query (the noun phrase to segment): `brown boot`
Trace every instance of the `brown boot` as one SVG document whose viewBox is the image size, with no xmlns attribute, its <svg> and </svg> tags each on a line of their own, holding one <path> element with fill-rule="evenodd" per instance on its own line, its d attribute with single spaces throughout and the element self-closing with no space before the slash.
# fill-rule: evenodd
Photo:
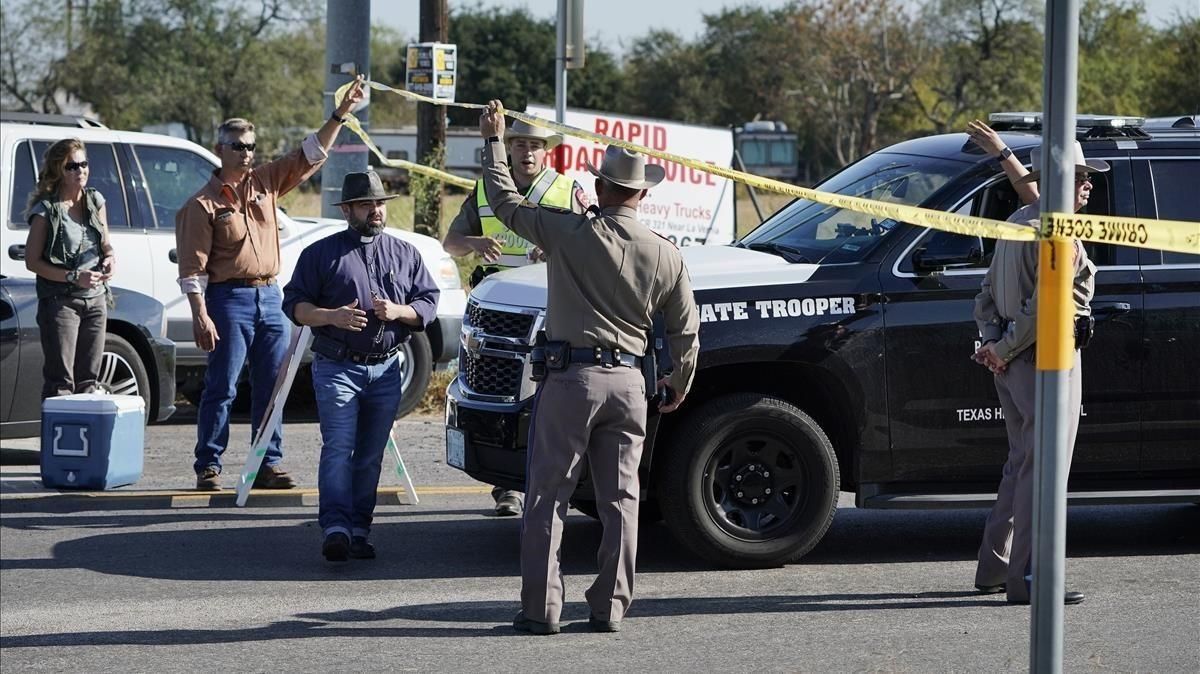
<svg viewBox="0 0 1200 674">
<path fill-rule="evenodd" d="M 220 480 L 220 474 L 214 467 L 207 467 L 197 477 L 196 490 L 201 491 L 221 491 Z"/>
<path fill-rule="evenodd" d="M 253 484 L 253 488 L 266 489 L 291 489 L 295 487 L 294 482 L 286 472 L 274 466 L 263 466 L 258 473 Z"/>
</svg>

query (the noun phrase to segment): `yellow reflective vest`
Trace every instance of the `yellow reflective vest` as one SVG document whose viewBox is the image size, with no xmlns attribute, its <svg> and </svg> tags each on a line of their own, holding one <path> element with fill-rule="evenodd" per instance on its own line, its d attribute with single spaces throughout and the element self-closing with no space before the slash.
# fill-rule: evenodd
<svg viewBox="0 0 1200 674">
<path fill-rule="evenodd" d="M 481 225 L 482 235 L 500 241 L 502 248 L 502 256 L 495 266 L 506 267 L 515 267 L 529 264 L 528 251 L 534 245 L 510 230 L 497 218 L 488 202 L 483 182 L 479 180 L 476 185 L 476 203 Z M 547 168 L 537 175 L 524 195 L 525 199 L 533 203 L 568 210 L 572 209 L 573 188 L 574 180 Z"/>
</svg>

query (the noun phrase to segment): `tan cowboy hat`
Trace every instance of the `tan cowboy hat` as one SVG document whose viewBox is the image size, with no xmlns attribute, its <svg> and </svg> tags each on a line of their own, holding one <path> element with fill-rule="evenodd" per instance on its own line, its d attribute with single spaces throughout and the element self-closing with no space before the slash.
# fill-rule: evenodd
<svg viewBox="0 0 1200 674">
<path fill-rule="evenodd" d="M 515 138 L 527 138 L 541 140 L 545 143 L 545 149 L 551 149 L 562 143 L 564 137 L 543 127 L 535 126 L 518 119 L 513 121 L 512 125 L 505 130 L 504 141 L 506 145 Z"/>
<path fill-rule="evenodd" d="M 376 172 L 372 171 L 349 173 L 345 175 L 342 189 L 341 200 L 332 204 L 336 206 L 361 201 L 383 201 L 395 199 L 398 195 L 386 194 L 380 178 Z"/>
<path fill-rule="evenodd" d="M 621 186 L 637 190 L 648 189 L 660 183 L 665 178 L 665 169 L 661 165 L 647 164 L 644 155 L 610 144 L 606 149 L 601 166 L 598 170 L 585 158 L 588 171 L 594 175 Z"/>
<path fill-rule="evenodd" d="M 1077 140 L 1073 142 L 1074 151 L 1075 173 L 1089 174 L 1095 172 L 1106 172 L 1110 170 L 1110 165 L 1103 160 L 1085 158 L 1081 144 Z M 1042 146 L 1035 146 L 1031 154 L 1031 165 L 1033 169 L 1030 173 L 1014 182 L 1017 184 L 1023 184 L 1036 181 L 1040 178 L 1042 153 Z"/>
</svg>

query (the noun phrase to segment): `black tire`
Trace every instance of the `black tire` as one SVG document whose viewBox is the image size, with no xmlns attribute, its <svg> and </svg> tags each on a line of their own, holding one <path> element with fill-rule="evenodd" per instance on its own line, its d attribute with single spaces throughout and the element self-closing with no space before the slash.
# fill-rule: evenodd
<svg viewBox="0 0 1200 674">
<path fill-rule="evenodd" d="M 835 514 L 839 491 L 839 470 L 832 444 L 817 423 L 800 409 L 782 400 L 759 394 L 736 394 L 712 400 L 692 412 L 678 427 L 682 432 L 668 445 L 662 466 L 658 466 L 658 497 L 668 527 L 680 542 L 704 559 L 731 568 L 767 568 L 794 562 L 811 550 L 827 531 Z"/>
<path fill-rule="evenodd" d="M 404 360 L 401 371 L 403 391 L 396 418 L 400 418 L 412 412 L 424 397 L 431 378 L 433 361 L 431 348 L 428 337 L 423 333 L 414 333 L 402 349 Z"/>
<path fill-rule="evenodd" d="M 98 384 L 109 393 L 123 395 L 137 395 L 143 398 L 145 405 L 145 419 L 147 423 L 157 414 L 153 404 L 157 397 L 152 389 L 147 367 L 139 353 L 127 340 L 113 333 L 106 333 Z"/>
</svg>

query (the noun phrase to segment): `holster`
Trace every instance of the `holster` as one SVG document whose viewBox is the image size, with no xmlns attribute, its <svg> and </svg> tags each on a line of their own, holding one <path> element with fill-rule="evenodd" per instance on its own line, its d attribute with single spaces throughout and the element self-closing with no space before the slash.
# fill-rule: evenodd
<svg viewBox="0 0 1200 674">
<path fill-rule="evenodd" d="M 530 354 L 531 372 L 530 377 L 532 381 L 539 382 L 545 379 L 549 370 L 565 370 L 570 362 L 570 343 L 563 341 L 548 341 L 544 331 L 539 331 L 535 337 L 534 344 Z"/>
<path fill-rule="evenodd" d="M 1090 343 L 1094 335 L 1094 328 L 1095 322 L 1093 316 L 1076 316 L 1074 320 L 1074 327 L 1075 349 L 1081 349 L 1086 348 Z"/>
<path fill-rule="evenodd" d="M 531 369 L 530 379 L 535 382 L 539 382 L 545 379 L 547 374 L 546 359 L 546 336 L 544 331 L 540 330 L 536 334 L 530 357 Z"/>
<path fill-rule="evenodd" d="M 642 363 L 642 372 L 645 384 L 645 394 L 648 401 L 654 399 L 657 395 L 658 365 L 658 354 L 661 350 L 662 343 L 662 339 L 654 339 L 652 335 L 648 335 L 647 345 L 651 347 L 647 349 L 647 353 L 643 356 Z"/>
</svg>

